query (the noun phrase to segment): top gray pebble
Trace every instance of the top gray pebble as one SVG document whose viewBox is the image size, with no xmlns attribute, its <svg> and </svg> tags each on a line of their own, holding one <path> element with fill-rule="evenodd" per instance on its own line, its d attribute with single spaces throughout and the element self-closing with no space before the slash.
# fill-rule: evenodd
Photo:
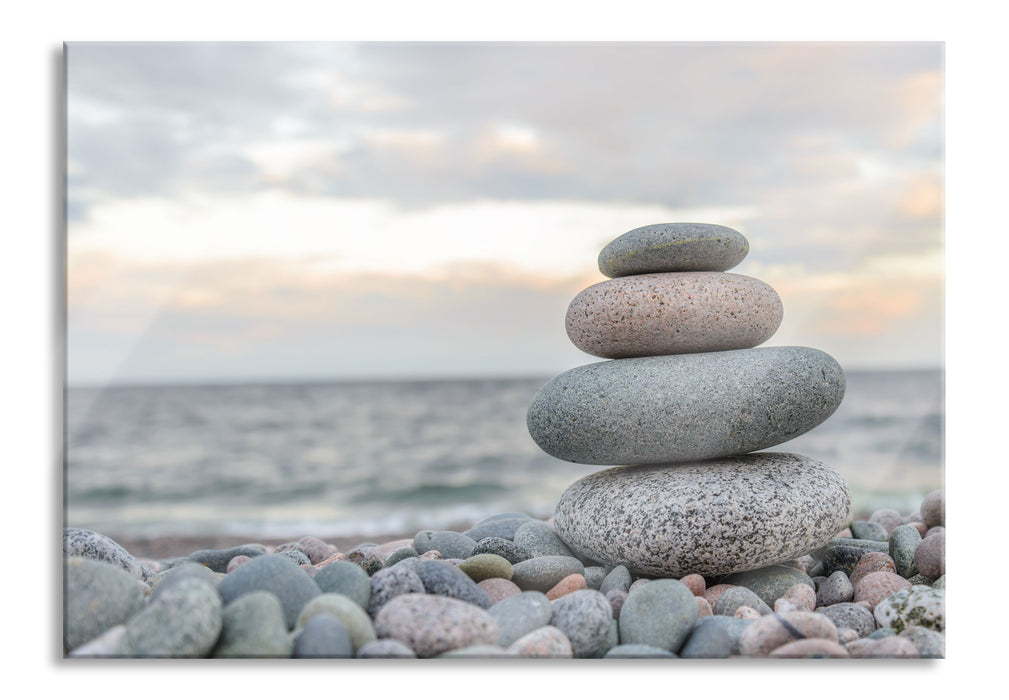
<svg viewBox="0 0 1009 700">
<path fill-rule="evenodd" d="M 606 276 L 612 278 L 649 273 L 689 271 L 725 271 L 739 264 L 747 255 L 749 248 L 747 239 L 735 230 L 721 225 L 697 223 L 666 223 L 639 227 L 620 236 L 603 248 L 598 259 L 599 270 Z"/>
</svg>

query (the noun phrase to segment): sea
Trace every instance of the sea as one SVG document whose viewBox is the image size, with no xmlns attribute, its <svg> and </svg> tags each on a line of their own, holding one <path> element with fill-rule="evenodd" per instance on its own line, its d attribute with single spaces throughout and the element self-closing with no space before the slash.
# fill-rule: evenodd
<svg viewBox="0 0 1009 700">
<path fill-rule="evenodd" d="M 527 405 L 549 377 L 432 380 L 330 381 L 288 383 L 67 387 L 65 397 L 63 499 L 64 525 L 95 530 L 111 537 L 236 536 L 267 538 L 379 536 L 458 527 L 495 513 L 518 510 L 545 519 L 568 484 L 603 467 L 568 463 L 545 454 L 530 438 L 525 423 Z M 916 510 L 925 494 L 944 486 L 944 378 L 942 370 L 922 371 L 848 371 L 845 400 L 829 419 L 806 434 L 767 450 L 803 454 L 834 466 L 849 483 L 856 513 L 890 507 L 904 514 Z"/>
</svg>

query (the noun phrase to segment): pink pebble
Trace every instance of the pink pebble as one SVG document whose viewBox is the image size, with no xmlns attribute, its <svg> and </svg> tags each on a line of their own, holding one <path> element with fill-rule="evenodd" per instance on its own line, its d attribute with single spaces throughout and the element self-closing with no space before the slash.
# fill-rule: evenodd
<svg viewBox="0 0 1009 700">
<path fill-rule="evenodd" d="M 239 566 L 244 563 L 250 560 L 250 557 L 243 555 L 237 555 L 230 560 L 226 568 L 226 573 L 230 574 Z"/>
<path fill-rule="evenodd" d="M 703 596 L 714 609 L 717 599 L 726 591 L 735 586 L 728 584 L 718 584 L 709 588 L 704 591 Z"/>
<path fill-rule="evenodd" d="M 925 535 L 928 531 L 928 527 L 924 522 L 920 521 L 915 521 L 909 524 L 913 526 L 918 530 L 920 535 L 924 538 Z"/>
<path fill-rule="evenodd" d="M 733 616 L 735 619 L 744 619 L 753 620 L 760 619 L 761 615 L 757 610 L 749 606 L 742 605 L 737 608 Z"/>
<path fill-rule="evenodd" d="M 915 565 L 920 573 L 930 579 L 937 579 L 945 573 L 945 535 L 944 531 L 925 538 L 917 545 L 914 554 Z"/>
<path fill-rule="evenodd" d="M 419 555 L 420 560 L 439 560 L 443 559 L 443 558 L 440 552 L 436 550 L 429 550 Z"/>
<path fill-rule="evenodd" d="M 931 527 L 927 530 L 923 536 L 923 540 L 931 536 L 945 532 L 945 527 L 940 525 Z"/>
<path fill-rule="evenodd" d="M 850 528 L 845 528 L 838 533 L 834 538 L 852 538 L 853 536 Z"/>
<path fill-rule="evenodd" d="M 705 598 L 700 596 L 695 596 L 695 600 L 698 610 L 698 618 L 710 616 L 714 613 L 711 606 Z"/>
<path fill-rule="evenodd" d="M 508 579 L 500 578 L 487 578 L 475 584 L 486 593 L 494 604 L 509 597 L 521 593 L 521 589 L 514 583 Z"/>
<path fill-rule="evenodd" d="M 892 573 L 896 573 L 895 561 L 886 553 L 873 551 L 865 553 L 859 560 L 849 577 L 850 582 L 854 585 L 859 580 L 867 574 L 879 571 L 887 571 Z"/>
<path fill-rule="evenodd" d="M 583 575 L 575 573 L 565 577 L 546 593 L 547 598 L 552 601 L 577 590 L 583 590 L 587 588 L 586 581 Z"/>
<path fill-rule="evenodd" d="M 651 579 L 643 578 L 639 578 L 630 585 L 628 589 L 628 593 L 649 583 L 651 583 Z"/>
<path fill-rule="evenodd" d="M 812 586 L 803 583 L 799 583 L 790 587 L 779 599 L 784 599 L 795 606 L 799 610 L 813 611 L 816 606 L 816 593 Z"/>
<path fill-rule="evenodd" d="M 869 603 L 872 610 L 885 599 L 899 590 L 910 587 L 910 582 L 895 573 L 883 571 L 878 571 L 867 574 L 853 584 L 853 598 L 855 602 L 865 601 Z"/>
<path fill-rule="evenodd" d="M 705 580 L 703 576 L 695 573 L 696 574 L 689 574 L 680 579 L 680 582 L 684 584 L 695 596 L 703 596 L 706 586 Z"/>
</svg>

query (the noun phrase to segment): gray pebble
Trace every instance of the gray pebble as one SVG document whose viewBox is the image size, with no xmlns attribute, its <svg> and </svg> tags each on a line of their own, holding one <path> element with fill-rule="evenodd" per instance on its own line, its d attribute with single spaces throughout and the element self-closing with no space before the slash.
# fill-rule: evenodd
<svg viewBox="0 0 1009 700">
<path fill-rule="evenodd" d="M 887 542 L 888 536 L 886 529 L 880 524 L 867 521 L 856 521 L 851 524 L 850 529 L 854 538 L 882 542 Z"/>
<path fill-rule="evenodd" d="M 470 556 L 474 556 L 483 553 L 495 554 L 504 558 L 514 565 L 515 564 L 532 558 L 532 554 L 523 547 L 508 539 L 497 537 L 486 537 L 478 541 Z"/>
<path fill-rule="evenodd" d="M 422 553 L 433 550 L 437 551 L 446 559 L 454 558 L 465 559 L 472 555 L 477 543 L 471 538 L 455 531 L 440 531 L 422 530 L 415 536 L 413 546 L 417 552 Z"/>
<path fill-rule="evenodd" d="M 496 537 L 509 540 L 513 540 L 516 532 L 523 524 L 532 520 L 527 517 L 523 518 L 501 519 L 487 521 L 477 524 L 468 530 L 461 533 L 477 542 L 488 537 Z"/>
<path fill-rule="evenodd" d="M 496 621 L 499 633 L 498 645 L 505 648 L 510 646 L 520 638 L 538 628 L 549 624 L 552 613 L 551 603 L 544 593 L 537 591 L 527 591 L 504 599 L 491 606 L 487 611 Z"/>
<path fill-rule="evenodd" d="M 715 627 L 724 631 L 730 643 L 730 655 L 736 656 L 740 654 L 740 639 L 743 632 L 755 620 L 712 615 L 704 617 L 698 619 L 696 624 Z"/>
<path fill-rule="evenodd" d="M 314 616 L 298 631 L 294 639 L 293 658 L 353 658 L 353 650 L 350 635 L 345 626 L 338 619 L 331 615 L 323 613 Z"/>
<path fill-rule="evenodd" d="M 300 566 L 303 565 L 310 565 L 311 563 L 310 559 L 306 553 L 300 549 L 290 548 L 276 553 L 280 556 L 284 556 L 290 559 Z"/>
<path fill-rule="evenodd" d="M 145 581 L 155 574 L 150 568 L 143 564 L 120 545 L 110 538 L 97 532 L 79 528 L 64 528 L 63 535 L 63 552 L 65 557 L 79 556 L 84 558 L 103 561 L 121 567 L 137 579 Z"/>
<path fill-rule="evenodd" d="M 834 546 L 826 550 L 823 560 L 825 573 L 829 576 L 838 571 L 843 572 L 849 579 L 858 562 L 867 550 L 858 547 L 842 546 Z"/>
<path fill-rule="evenodd" d="M 223 608 L 221 634 L 213 653 L 215 658 L 264 658 L 268 657 L 289 658 L 292 652 L 292 643 L 279 599 L 272 593 L 265 591 L 253 591 L 237 598 Z"/>
<path fill-rule="evenodd" d="M 608 573 L 607 568 L 603 566 L 585 566 L 585 571 L 584 575 L 587 588 L 595 590 L 599 590 L 602 583 Z"/>
<path fill-rule="evenodd" d="M 904 629 L 899 635 L 910 640 L 915 646 L 921 658 L 945 658 L 945 635 L 934 630 L 912 625 Z"/>
<path fill-rule="evenodd" d="M 869 522 L 876 523 L 882 526 L 889 535 L 894 528 L 904 523 L 903 517 L 897 511 L 890 509 L 878 509 L 871 514 L 869 518 Z"/>
<path fill-rule="evenodd" d="M 418 557 L 419 553 L 411 546 L 398 549 L 387 557 L 384 562 L 384 566 L 387 568 L 392 566 L 404 559 Z"/>
<path fill-rule="evenodd" d="M 627 232 L 613 240 L 602 249 L 598 258 L 598 267 L 603 274 L 612 278 L 656 272 L 701 271 L 726 271 L 742 261 L 749 249 L 747 239 L 736 230 L 721 225 L 702 223 L 663 223 L 640 227 Z"/>
<path fill-rule="evenodd" d="M 767 604 L 753 591 L 741 585 L 736 585 L 735 587 L 727 590 L 719 596 L 712 609 L 714 615 L 720 615 L 733 616 L 739 607 L 746 606 L 758 611 L 762 615 L 768 614 L 772 612 Z"/>
<path fill-rule="evenodd" d="M 247 556 L 252 558 L 266 554 L 266 546 L 253 543 L 225 549 L 211 549 L 195 551 L 188 556 L 188 560 L 209 568 L 214 571 L 222 573 L 226 571 L 228 563 L 236 556 Z"/>
<path fill-rule="evenodd" d="M 626 566 L 622 565 L 618 565 L 610 571 L 600 585 L 599 591 L 605 595 L 612 590 L 619 590 L 627 593 L 632 582 L 632 577 Z"/>
<path fill-rule="evenodd" d="M 425 593 L 424 583 L 414 567 L 406 565 L 414 559 L 407 559 L 390 568 L 385 568 L 373 575 L 370 579 L 370 589 L 369 602 L 366 609 L 369 615 L 374 618 L 385 604 L 396 597 L 407 593 Z M 422 563 L 417 558 L 417 564 Z"/>
<path fill-rule="evenodd" d="M 185 579 L 197 579 L 202 580 L 215 586 L 224 579 L 225 575 L 215 572 L 203 565 L 192 562 L 186 562 L 165 572 L 157 574 L 150 579 L 150 583 L 152 590 L 152 598 L 156 599 L 172 586 Z"/>
<path fill-rule="evenodd" d="M 816 592 L 816 607 L 825 607 L 841 603 L 851 602 L 853 599 L 854 589 L 847 575 L 842 571 L 835 571 L 820 584 Z"/>
<path fill-rule="evenodd" d="M 893 560 L 898 574 L 907 580 L 919 572 L 914 560 L 915 549 L 922 540 L 920 532 L 912 525 L 901 524 L 892 529 L 889 539 L 889 555 Z"/>
<path fill-rule="evenodd" d="M 305 626 L 314 616 L 322 614 L 331 615 L 340 621 L 349 633 L 352 644 L 355 650 L 375 639 L 376 635 L 371 619 L 357 604 L 345 596 L 337 593 L 326 593 L 318 596 L 309 601 L 300 612 L 296 624 L 296 629 Z"/>
<path fill-rule="evenodd" d="M 721 583 L 745 587 L 756 593 L 759 598 L 770 607 L 795 584 L 803 584 L 813 587 L 813 581 L 810 576 L 794 568 L 778 565 L 773 565 L 753 570 L 730 575 L 721 580 Z"/>
<path fill-rule="evenodd" d="M 327 565 L 317 572 L 313 580 L 322 593 L 339 593 L 346 596 L 356 603 L 363 609 L 368 609 L 371 594 L 372 580 L 360 566 L 344 560 L 337 560 Z"/>
<path fill-rule="evenodd" d="M 165 590 L 163 594 L 127 622 L 123 644 L 125 655 L 141 657 L 191 657 L 195 658 L 208 656 L 218 640 L 223 625 L 222 600 L 214 586 L 207 581 L 195 578 L 184 578 Z"/>
<path fill-rule="evenodd" d="M 564 578 L 575 573 L 584 575 L 585 565 L 578 559 L 568 556 L 542 556 L 517 563 L 513 565 L 512 581 L 523 590 L 536 590 L 546 593 Z"/>
<path fill-rule="evenodd" d="M 421 562 L 417 567 L 417 573 L 423 583 L 425 591 L 430 594 L 439 595 L 461 600 L 485 609 L 490 608 L 493 603 L 488 595 L 465 573 L 454 566 L 441 561 L 430 560 Z"/>
<path fill-rule="evenodd" d="M 244 594 L 256 590 L 264 590 L 275 594 L 281 603 L 289 630 L 294 628 L 298 614 L 308 601 L 322 593 L 312 578 L 291 559 L 278 554 L 267 554 L 249 560 L 229 574 L 219 583 L 217 589 L 223 602 L 227 604 Z"/>
<path fill-rule="evenodd" d="M 123 656 L 123 641 L 125 637 L 126 628 L 124 624 L 119 624 L 110 628 L 98 636 L 67 653 L 67 657 L 78 658 L 117 657 Z"/>
<path fill-rule="evenodd" d="M 65 561 L 63 620 L 63 638 L 64 650 L 72 650 L 101 635 L 111 628 L 126 622 L 144 607 L 144 597 L 137 579 L 119 565 L 96 559 L 72 556 Z"/>
<path fill-rule="evenodd" d="M 612 618 L 612 608 L 603 594 L 594 590 L 583 589 L 574 591 L 552 602 L 552 613 L 549 624 L 559 629 L 571 642 L 574 658 L 591 658 L 600 653 L 605 645 L 609 636 Z"/>
<path fill-rule="evenodd" d="M 671 579 L 660 579 L 630 592 L 621 609 L 619 620 L 620 640 L 624 643 L 640 643 L 665 649 L 676 653 L 689 635 L 698 616 L 698 609 L 694 594 L 680 581 Z"/>
<path fill-rule="evenodd" d="M 528 551 L 533 557 L 552 556 L 566 556 L 571 557 L 576 556 L 560 538 L 552 527 L 544 522 L 536 520 L 530 520 L 521 525 L 514 534 L 514 542 Z"/>
<path fill-rule="evenodd" d="M 732 641 L 728 631 L 723 627 L 716 624 L 707 624 L 703 622 L 711 617 L 704 617 L 697 620 L 690 635 L 679 651 L 680 658 L 695 659 L 718 659 L 729 658 L 732 652 Z"/>
<path fill-rule="evenodd" d="M 866 637 L 876 629 L 876 624 L 872 612 L 864 607 L 853 603 L 844 602 L 817 609 L 816 612 L 831 620 L 839 631 L 843 629 L 852 629 L 861 637 Z"/>
</svg>

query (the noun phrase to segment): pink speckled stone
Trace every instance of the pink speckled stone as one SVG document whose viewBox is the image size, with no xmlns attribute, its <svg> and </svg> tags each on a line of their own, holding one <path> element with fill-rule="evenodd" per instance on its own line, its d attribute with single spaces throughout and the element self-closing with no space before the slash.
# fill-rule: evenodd
<svg viewBox="0 0 1009 700">
<path fill-rule="evenodd" d="M 757 610 L 749 606 L 741 605 L 736 610 L 732 616 L 737 619 L 754 620 L 760 619 L 761 615 Z"/>
<path fill-rule="evenodd" d="M 230 574 L 231 573 L 242 564 L 250 560 L 250 557 L 243 555 L 239 555 L 232 558 L 227 565 L 226 569 L 226 573 Z"/>
<path fill-rule="evenodd" d="M 915 548 L 914 557 L 915 564 L 921 574 L 933 580 L 938 578 L 945 573 L 945 531 L 925 537 Z"/>
<path fill-rule="evenodd" d="M 304 536 L 297 541 L 301 546 L 303 552 L 309 557 L 310 561 L 313 565 L 318 565 L 340 551 L 333 545 L 329 544 L 318 538 L 311 536 Z"/>
<path fill-rule="evenodd" d="M 546 593 L 547 598 L 552 601 L 577 590 L 583 590 L 587 588 L 586 580 L 582 574 L 575 573 L 564 578 Z"/>
<path fill-rule="evenodd" d="M 790 587 L 778 600 L 784 600 L 790 603 L 800 610 L 804 610 L 812 612 L 816 606 L 816 593 L 813 587 L 803 583 L 799 583 Z"/>
<path fill-rule="evenodd" d="M 716 585 L 706 589 L 702 595 L 708 602 L 713 609 L 719 597 L 726 591 L 736 586 L 729 584 L 716 584 Z"/>
<path fill-rule="evenodd" d="M 487 578 L 475 584 L 486 593 L 493 603 L 497 603 L 513 595 L 521 593 L 521 589 L 514 583 L 507 579 L 501 578 Z"/>
<path fill-rule="evenodd" d="M 713 614 L 712 607 L 704 597 L 699 596 L 695 596 L 695 600 L 697 604 L 698 612 L 698 618 L 709 616 Z"/>
<path fill-rule="evenodd" d="M 440 552 L 436 550 L 429 550 L 425 552 L 420 554 L 419 557 L 422 560 L 442 560 L 443 558 Z"/>
<path fill-rule="evenodd" d="M 526 658 L 573 658 L 573 650 L 570 640 L 559 628 L 547 625 L 536 629 L 520 638 L 508 647 L 508 652 Z"/>
<path fill-rule="evenodd" d="M 895 561 L 887 553 L 871 551 L 873 552 L 866 552 L 859 560 L 849 577 L 850 582 L 854 585 L 867 574 L 880 571 L 885 571 L 897 574 Z"/>
<path fill-rule="evenodd" d="M 897 511 L 890 509 L 880 509 L 873 512 L 867 521 L 881 525 L 886 531 L 888 536 L 894 528 L 903 523 L 903 518 Z"/>
<path fill-rule="evenodd" d="M 797 637 L 825 639 L 836 644 L 838 640 L 838 630 L 830 619 L 823 615 L 807 612 L 787 612 L 780 614 L 764 616 L 747 626 L 740 635 L 740 653 L 744 656 L 767 656 L 774 649 L 797 640 Z"/>
<path fill-rule="evenodd" d="M 781 323 L 783 312 L 781 300 L 773 289 L 762 281 L 738 274 L 719 272 L 671 272 L 636 275 L 608 280 L 584 289 L 569 305 L 565 322 L 568 335 L 574 345 L 585 352 L 608 359 L 706 352 L 752 348 L 769 339 Z"/>
<path fill-rule="evenodd" d="M 925 523 L 919 520 L 909 523 L 917 529 L 919 533 L 923 538 L 929 529 Z"/>
<path fill-rule="evenodd" d="M 783 645 L 770 652 L 769 657 L 778 658 L 849 658 L 849 652 L 838 643 L 825 639 L 814 638 L 794 641 Z"/>
<path fill-rule="evenodd" d="M 877 605 L 892 594 L 899 590 L 910 587 L 910 582 L 894 573 L 883 571 L 878 571 L 867 574 L 854 584 L 853 601 L 858 602 L 865 601 L 874 609 Z"/>
<path fill-rule="evenodd" d="M 942 490 L 937 490 L 928 494 L 923 501 L 920 508 L 920 512 L 923 520 L 930 528 L 939 525 L 945 525 L 945 492 Z"/>
<path fill-rule="evenodd" d="M 684 584 L 695 596 L 703 596 L 706 586 L 705 580 L 703 576 L 699 574 L 688 574 L 680 579 L 680 582 Z"/>
</svg>

